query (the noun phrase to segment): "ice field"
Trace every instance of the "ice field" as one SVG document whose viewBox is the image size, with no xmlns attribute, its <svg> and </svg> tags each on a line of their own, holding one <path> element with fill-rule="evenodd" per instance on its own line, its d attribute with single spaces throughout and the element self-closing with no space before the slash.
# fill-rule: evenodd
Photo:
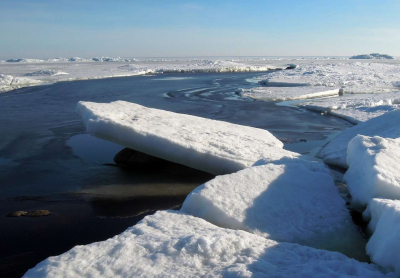
<svg viewBox="0 0 400 278">
<path fill-rule="evenodd" d="M 148 60 L 100 58 L 88 60 L 75 58 L 71 60 L 56 59 L 51 61 L 21 60 L 0 63 L 0 88 L 3 92 L 22 87 L 62 81 L 162 73 L 265 72 L 262 76 L 245 80 L 250 83 L 258 83 L 256 88 L 244 87 L 232 93 L 232 98 L 248 101 L 287 102 L 295 109 L 316 110 L 315 117 L 323 117 L 327 114 L 345 119 L 355 125 L 341 132 L 320 149 L 315 158 L 283 149 L 283 142 L 267 130 L 179 113 L 153 108 L 122 100 L 108 103 L 91 101 L 79 101 L 76 109 L 89 134 L 144 153 L 220 176 L 200 185 L 189 194 L 179 211 L 161 211 L 148 217 L 119 235 L 105 241 L 75 247 L 62 255 L 48 258 L 26 273 L 25 277 L 116 277 L 200 276 L 265 277 L 399 277 L 400 273 L 400 208 L 400 178 L 398 172 L 400 161 L 400 66 L 399 60 L 381 61 L 326 60 L 260 59 L 238 60 Z M 346 203 L 335 184 L 335 177 L 325 163 L 347 168 L 344 178 L 351 196 L 349 204 L 358 210 L 369 223 L 370 238 L 365 237 L 353 222 Z M 366 254 L 370 256 L 372 263 L 368 264 Z M 297 67 L 285 68 L 294 62 Z M 201 94 L 201 89 L 192 91 Z"/>
</svg>

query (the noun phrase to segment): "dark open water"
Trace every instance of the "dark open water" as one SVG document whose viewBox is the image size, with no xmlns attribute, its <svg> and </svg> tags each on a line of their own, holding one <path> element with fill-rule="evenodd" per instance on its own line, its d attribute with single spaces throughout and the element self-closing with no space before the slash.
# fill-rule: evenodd
<svg viewBox="0 0 400 278">
<path fill-rule="evenodd" d="M 60 254 L 79 244 L 85 244 L 106 239 L 120 233 L 147 215 L 159 209 L 177 208 L 192 189 L 208 180 L 213 179 L 212 175 L 175 164 L 168 165 L 161 169 L 150 169 L 146 171 L 121 168 L 105 164 L 111 163 L 114 155 L 122 147 L 92 137 L 86 134 L 80 119 L 75 112 L 76 103 L 80 101 L 109 102 L 117 100 L 124 100 L 152 107 L 266 129 L 286 143 L 285 148 L 305 153 L 323 144 L 325 139 L 350 125 L 343 120 L 293 108 L 277 106 L 273 103 L 244 100 L 235 94 L 237 88 L 254 86 L 245 79 L 266 73 L 226 73 L 222 74 L 171 74 L 70 82 L 22 89 L 0 95 L 0 277 L 19 277 L 46 257 Z M 12 210 L 48 209 L 52 212 L 52 216 L 37 218 L 12 218 L 4 217 Z"/>
</svg>

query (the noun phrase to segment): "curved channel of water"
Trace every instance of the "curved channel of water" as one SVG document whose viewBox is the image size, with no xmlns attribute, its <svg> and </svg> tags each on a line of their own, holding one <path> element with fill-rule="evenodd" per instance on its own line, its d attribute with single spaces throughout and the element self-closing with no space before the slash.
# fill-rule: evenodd
<svg viewBox="0 0 400 278">
<path fill-rule="evenodd" d="M 178 207 L 192 189 L 214 177 L 209 174 L 172 163 L 161 169 L 134 170 L 111 166 L 113 155 L 122 147 L 92 137 L 86 134 L 80 119 L 74 111 L 78 101 L 110 102 L 117 100 L 124 100 L 151 107 L 266 129 L 285 143 L 285 148 L 303 153 L 309 153 L 322 145 L 326 139 L 351 125 L 344 120 L 290 107 L 277 106 L 273 103 L 242 99 L 235 93 L 238 88 L 257 86 L 245 80 L 263 73 L 223 73 L 217 74 L 171 74 L 70 82 L 21 89 L 0 95 L 0 215 L 0 247 L 0 276 L 20 276 L 27 270 L 46 257 L 64 252 L 78 244 L 83 244 L 106 239 L 121 232 L 155 210 Z M 12 210 L 46 209 L 51 211 L 52 216 L 37 218 L 9 218 L 4 216 Z"/>
</svg>

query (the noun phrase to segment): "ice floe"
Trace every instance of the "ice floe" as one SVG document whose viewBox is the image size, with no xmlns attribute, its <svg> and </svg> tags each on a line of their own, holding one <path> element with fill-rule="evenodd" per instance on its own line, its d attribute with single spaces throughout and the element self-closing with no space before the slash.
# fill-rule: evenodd
<svg viewBox="0 0 400 278">
<path fill-rule="evenodd" d="M 329 114 L 343 118 L 353 123 L 357 124 L 368 120 L 394 110 L 400 108 L 400 92 L 390 92 L 392 93 L 370 94 L 345 94 L 344 96 L 332 98 L 328 98 L 313 100 L 296 104 L 296 105 L 307 109 Z"/>
<path fill-rule="evenodd" d="M 280 101 L 295 100 L 315 98 L 331 96 L 338 96 L 339 89 L 334 89 L 321 86 L 302 86 L 284 87 L 258 87 L 250 89 L 241 89 L 239 92 L 242 97 L 248 97 L 254 99 L 266 101 Z"/>
<path fill-rule="evenodd" d="M 365 206 L 374 198 L 400 199 L 400 170 L 399 166 L 400 162 L 400 138 L 396 139 L 383 138 L 378 136 L 371 137 L 359 135 L 351 140 L 348 146 L 347 155 L 347 163 L 349 168 L 344 177 L 344 179 L 347 183 L 349 191 L 352 196 L 352 201 Z"/>
<path fill-rule="evenodd" d="M 317 162 L 312 162 L 317 165 L 304 163 L 301 159 L 295 159 L 288 163 L 279 165 L 269 164 L 249 168 L 230 175 L 219 176 L 197 188 L 188 196 L 183 205 L 181 211 L 202 218 L 221 227 L 244 230 L 275 240 L 283 242 L 291 242 L 322 249 L 338 251 L 359 259 L 364 258 L 365 241 L 353 223 L 344 201 L 340 196 L 332 178 L 323 165 Z"/>
<path fill-rule="evenodd" d="M 272 160 L 278 160 L 284 157 L 296 157 L 300 155 L 283 149 L 283 143 L 266 130 L 244 126 L 182 114 L 175 113 L 162 110 L 148 108 L 137 104 L 121 101 L 109 103 L 78 102 L 77 111 L 81 116 L 88 132 L 97 137 L 161 158 L 214 174 L 221 174 L 232 173 L 253 165 L 257 161 L 263 158 L 268 158 Z"/>
<path fill-rule="evenodd" d="M 367 211 L 364 214 L 365 217 L 371 219 L 369 227 L 373 233 L 367 245 L 366 250 L 372 261 L 389 271 L 394 271 L 400 277 L 400 201 L 398 200 L 377 199 L 373 199 L 369 204 Z"/>
<path fill-rule="evenodd" d="M 139 223 L 119 235 L 105 241 L 82 246 L 77 246 L 62 255 L 48 258 L 26 273 L 24 277 L 28 278 L 51 277 L 283 277 L 394 277 L 393 273 L 384 274 L 374 265 L 362 263 L 338 253 L 320 250 L 289 243 L 280 243 L 245 232 L 220 228 L 198 218 L 177 212 L 165 211 L 145 218 Z"/>
<path fill-rule="evenodd" d="M 348 167 L 346 160 L 348 144 L 356 135 L 374 136 L 378 136 L 386 138 L 400 138 L 400 109 L 395 110 L 361 123 L 355 126 L 343 131 L 335 138 L 320 150 L 316 157 L 322 158 L 327 163 L 340 166 L 346 168 Z"/>
</svg>

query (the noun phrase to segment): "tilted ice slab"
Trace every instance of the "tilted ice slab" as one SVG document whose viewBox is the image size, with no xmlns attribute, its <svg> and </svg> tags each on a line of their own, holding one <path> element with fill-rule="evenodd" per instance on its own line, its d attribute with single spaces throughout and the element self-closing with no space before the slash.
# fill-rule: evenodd
<svg viewBox="0 0 400 278">
<path fill-rule="evenodd" d="M 337 63 L 315 64 L 302 65 L 292 70 L 272 72 L 262 77 L 259 77 L 260 83 L 267 86 L 278 87 L 305 86 L 321 86 L 337 88 L 344 88 L 346 93 L 378 93 L 389 92 L 394 90 L 398 90 L 400 74 L 400 64 L 368 63 L 352 62 L 350 63 Z"/>
<path fill-rule="evenodd" d="M 149 108 L 137 104 L 121 101 L 109 103 L 78 102 L 77 111 L 81 116 L 88 132 L 95 136 L 147 154 L 215 174 L 223 174 L 235 172 L 252 165 L 261 158 L 269 158 L 276 161 L 284 157 L 296 157 L 300 155 L 283 149 L 283 144 L 270 133 L 265 130 L 187 115 Z"/>
<path fill-rule="evenodd" d="M 259 100 L 268 101 L 280 101 L 295 100 L 315 98 L 322 97 L 333 96 L 337 96 L 340 90 L 327 87 L 319 86 L 303 86 L 301 87 L 258 87 L 250 89 L 241 89 L 240 93 L 242 97 L 247 97 Z"/>
<path fill-rule="evenodd" d="M 28 278 L 51 277 L 282 277 L 384 277 L 394 277 L 394 273 L 383 274 L 373 264 L 362 263 L 338 253 L 320 250 L 289 243 L 280 243 L 245 232 L 219 228 L 201 219 L 181 213 L 180 212 L 158 212 L 154 215 L 148 216 L 136 225 L 130 228 L 121 234 L 105 241 L 82 246 L 77 246 L 62 255 L 48 258 L 26 273 L 24 277 Z"/>
<path fill-rule="evenodd" d="M 347 183 L 349 191 L 353 197 L 352 201 L 357 204 L 366 205 L 374 198 L 400 199 L 400 138 L 396 139 L 385 139 L 379 136 L 371 137 L 359 135 L 351 140 L 348 146 L 347 155 L 347 163 L 349 168 L 344 177 L 344 179 Z M 400 125 L 399 121 L 396 125 Z"/>
<path fill-rule="evenodd" d="M 386 138 L 396 138 L 400 137 L 400 109 L 397 109 L 362 123 L 343 131 L 335 138 L 320 150 L 316 157 L 322 158 L 327 163 L 340 166 L 346 168 L 348 167 L 346 160 L 348 143 L 359 134 L 369 136 L 378 136 Z"/>
<path fill-rule="evenodd" d="M 395 271 L 398 276 L 400 276 L 400 200 L 374 199 L 369 203 L 368 209 L 364 213 L 364 217 L 372 219 L 368 227 L 374 232 L 368 243 L 366 248 L 368 255 L 370 255 L 372 261 L 389 271 Z"/>
<path fill-rule="evenodd" d="M 181 211 L 204 219 L 220 227 L 245 230 L 278 241 L 291 242 L 327 250 L 339 251 L 353 257 L 364 259 L 365 242 L 352 221 L 344 201 L 340 196 L 332 177 L 322 163 L 294 159 L 290 160 L 284 159 L 281 163 L 269 164 L 249 168 L 230 175 L 219 176 L 195 189 L 187 198 L 182 207 Z M 258 165 L 264 163 L 260 161 Z"/>
<path fill-rule="evenodd" d="M 394 110 L 400 108 L 400 92 L 390 92 L 392 93 L 372 94 L 347 94 L 343 96 L 334 98 L 327 98 L 309 101 L 296 104 L 298 106 L 308 109 L 337 116 L 356 124 L 360 123 Z"/>
</svg>

